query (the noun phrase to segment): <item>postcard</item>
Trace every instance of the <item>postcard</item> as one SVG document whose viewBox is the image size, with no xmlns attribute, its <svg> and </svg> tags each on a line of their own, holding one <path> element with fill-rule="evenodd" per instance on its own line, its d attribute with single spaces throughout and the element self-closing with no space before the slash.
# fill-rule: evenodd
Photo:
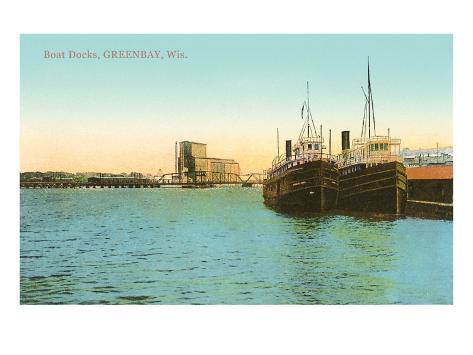
<svg viewBox="0 0 473 355">
<path fill-rule="evenodd" d="M 69 304 L 226 305 L 453 304 L 453 230 L 452 35 L 434 35 L 226 34 L 177 35 L 25 34 L 20 36 L 20 304 Z"/>
</svg>

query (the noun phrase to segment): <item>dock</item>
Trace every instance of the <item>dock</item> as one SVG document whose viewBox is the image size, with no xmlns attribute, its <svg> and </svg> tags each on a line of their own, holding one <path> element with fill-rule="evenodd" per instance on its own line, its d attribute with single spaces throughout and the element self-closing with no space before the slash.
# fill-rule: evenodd
<svg viewBox="0 0 473 355">
<path fill-rule="evenodd" d="M 408 190 L 407 201 L 405 211 L 406 216 L 416 217 L 453 220 L 453 165 L 440 165 L 438 166 L 412 167 L 406 169 L 408 181 Z"/>
<path fill-rule="evenodd" d="M 406 216 L 434 219 L 440 219 L 453 220 L 453 204 L 425 201 L 407 200 L 405 211 Z"/>
</svg>

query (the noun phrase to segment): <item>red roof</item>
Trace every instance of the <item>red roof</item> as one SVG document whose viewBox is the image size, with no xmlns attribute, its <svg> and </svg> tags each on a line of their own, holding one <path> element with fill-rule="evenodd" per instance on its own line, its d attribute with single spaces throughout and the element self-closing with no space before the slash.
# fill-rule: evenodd
<svg viewBox="0 0 473 355">
<path fill-rule="evenodd" d="M 433 180 L 444 179 L 453 179 L 453 165 L 441 165 L 443 166 L 438 166 L 416 167 L 406 168 L 406 171 L 408 180 L 425 180 L 429 179 Z"/>
</svg>

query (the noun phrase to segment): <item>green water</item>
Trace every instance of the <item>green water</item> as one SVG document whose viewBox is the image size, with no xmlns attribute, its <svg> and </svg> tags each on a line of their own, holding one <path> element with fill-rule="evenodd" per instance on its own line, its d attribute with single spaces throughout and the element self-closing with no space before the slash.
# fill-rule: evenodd
<svg viewBox="0 0 473 355">
<path fill-rule="evenodd" d="M 318 215 L 292 216 L 279 213 L 264 207 L 261 188 L 232 188 L 204 189 L 21 189 L 21 205 L 20 238 L 20 303 L 26 304 L 338 304 L 452 304 L 452 222 L 407 218 L 391 220 L 341 215 Z"/>
</svg>

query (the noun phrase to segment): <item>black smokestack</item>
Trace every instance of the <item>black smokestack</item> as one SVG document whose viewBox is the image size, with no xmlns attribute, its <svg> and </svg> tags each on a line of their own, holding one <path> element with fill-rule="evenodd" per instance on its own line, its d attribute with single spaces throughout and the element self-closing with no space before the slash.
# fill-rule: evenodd
<svg viewBox="0 0 473 355">
<path fill-rule="evenodd" d="M 290 160 L 291 158 L 292 147 L 291 140 L 286 140 L 286 160 Z"/>
<path fill-rule="evenodd" d="M 350 131 L 342 131 L 342 151 L 345 150 L 350 149 Z"/>
</svg>

